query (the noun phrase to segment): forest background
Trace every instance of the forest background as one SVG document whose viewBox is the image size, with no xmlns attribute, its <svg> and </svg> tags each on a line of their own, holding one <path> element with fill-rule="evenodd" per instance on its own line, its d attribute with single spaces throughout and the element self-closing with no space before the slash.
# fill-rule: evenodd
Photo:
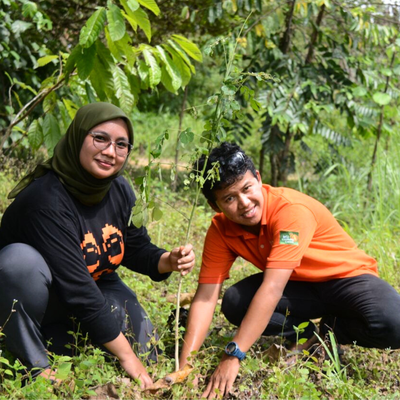
<svg viewBox="0 0 400 400">
<path fill-rule="evenodd" d="M 399 289 L 400 184 L 398 171 L 400 162 L 399 105 L 400 54 L 399 15 L 400 5 L 398 1 L 266 0 L 172 0 L 56 1 L 0 0 L 0 218 L 8 204 L 7 193 L 32 166 L 48 157 L 80 106 L 95 101 L 109 101 L 123 108 L 134 121 L 135 144 L 127 177 L 134 185 L 139 201 L 131 216 L 136 224 L 146 224 L 155 244 L 169 249 L 187 240 L 194 245 L 197 256 L 196 270 L 181 283 L 187 297 L 195 291 L 203 241 L 212 213 L 191 181 L 190 165 L 196 157 L 224 140 L 237 141 L 253 158 L 266 184 L 292 187 L 314 197 L 326 205 L 361 248 L 378 260 L 381 277 Z M 389 349 L 379 350 L 347 346 L 341 364 L 334 353 L 325 360 L 308 354 L 290 367 L 268 350 L 279 338 L 260 338 L 244 361 L 231 398 L 399 398 L 400 352 Z M 205 344 L 193 362 L 194 370 L 187 380 L 155 394 L 138 392 L 137 385 L 128 385 L 117 365 L 77 334 L 76 339 L 76 357 L 54 357 L 54 364 L 65 383 L 55 388 L 42 379 L 22 387 L 25 372 L 20 363 L 5 352 L 0 353 L 0 398 L 93 398 L 100 393 L 122 398 L 197 398 L 202 392 L 207 378 L 217 364 L 224 344 L 232 337 L 235 328 L 217 315 Z M 149 368 L 155 380 L 174 370 L 174 327 L 171 321 L 179 278 L 172 278 L 166 283 L 156 283 L 122 268 L 120 273 L 137 293 L 160 334 L 159 346 L 164 350 L 159 363 Z M 229 285 L 257 270 L 242 260 L 235 262 Z M 190 376 L 199 377 L 195 385 Z"/>
</svg>

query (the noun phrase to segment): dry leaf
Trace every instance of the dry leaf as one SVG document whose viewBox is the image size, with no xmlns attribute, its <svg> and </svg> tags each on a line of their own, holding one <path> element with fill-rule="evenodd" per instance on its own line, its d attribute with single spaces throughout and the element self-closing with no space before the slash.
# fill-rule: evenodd
<svg viewBox="0 0 400 400">
<path fill-rule="evenodd" d="M 181 370 L 171 373 L 160 379 L 155 382 L 151 387 L 146 389 L 155 394 L 158 390 L 162 389 L 166 389 L 170 387 L 170 386 L 174 384 L 183 382 L 194 368 L 187 364 Z"/>
<path fill-rule="evenodd" d="M 101 400 L 106 398 L 119 399 L 119 397 L 115 387 L 112 383 L 108 383 L 104 385 L 100 385 L 94 388 L 92 388 L 96 394 L 96 396 L 89 396 L 89 400 Z"/>
<path fill-rule="evenodd" d="M 263 352 L 263 356 L 266 356 L 269 360 L 271 362 L 277 362 L 280 358 L 281 356 L 285 357 L 287 353 L 287 349 L 281 345 L 276 344 L 272 344 L 267 350 Z"/>
<path fill-rule="evenodd" d="M 180 298 L 180 306 L 182 307 L 191 303 L 194 297 L 195 293 L 196 292 L 191 292 L 193 293 L 181 293 Z M 166 297 L 166 298 L 168 302 L 172 303 L 176 303 L 176 298 L 177 298 L 176 294 L 171 294 Z"/>
</svg>

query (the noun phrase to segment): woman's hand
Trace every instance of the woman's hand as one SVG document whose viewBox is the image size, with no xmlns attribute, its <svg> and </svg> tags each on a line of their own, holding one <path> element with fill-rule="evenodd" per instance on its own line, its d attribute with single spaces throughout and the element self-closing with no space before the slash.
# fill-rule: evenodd
<svg viewBox="0 0 400 400">
<path fill-rule="evenodd" d="M 165 253 L 161 256 L 158 267 L 160 273 L 165 273 L 174 271 L 179 272 L 183 276 L 189 273 L 193 268 L 195 264 L 195 255 L 193 251 L 193 247 L 190 243 L 189 245 L 179 247 L 174 249 L 170 252 Z"/>
<path fill-rule="evenodd" d="M 140 385 L 142 390 L 147 389 L 153 385 L 153 380 L 148 374 L 146 370 L 139 360 L 135 357 L 136 358 L 132 358 L 125 360 L 119 360 L 122 367 L 132 378 L 140 380 Z"/>
<path fill-rule="evenodd" d="M 103 344 L 105 347 L 119 359 L 120 364 L 130 377 L 134 379 L 139 379 L 141 383 L 141 389 L 146 389 L 153 385 L 153 381 L 149 375 L 139 359 L 134 353 L 128 341 L 125 337 L 121 331 L 117 338 L 111 341 Z"/>
</svg>

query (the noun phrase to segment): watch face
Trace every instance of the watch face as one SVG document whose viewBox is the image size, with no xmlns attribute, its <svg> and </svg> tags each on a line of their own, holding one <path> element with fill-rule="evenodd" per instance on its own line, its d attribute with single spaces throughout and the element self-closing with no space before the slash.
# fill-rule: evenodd
<svg viewBox="0 0 400 400">
<path fill-rule="evenodd" d="M 227 352 L 229 353 L 233 353 L 236 349 L 236 344 L 232 342 L 230 343 L 228 343 L 228 345 L 226 347 Z"/>
</svg>

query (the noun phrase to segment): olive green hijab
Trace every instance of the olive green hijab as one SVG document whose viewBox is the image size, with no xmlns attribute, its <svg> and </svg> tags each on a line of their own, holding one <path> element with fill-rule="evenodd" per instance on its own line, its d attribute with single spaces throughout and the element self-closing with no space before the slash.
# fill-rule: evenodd
<svg viewBox="0 0 400 400">
<path fill-rule="evenodd" d="M 94 127 L 104 122 L 115 119 L 121 118 L 126 122 L 128 129 L 129 141 L 133 144 L 133 128 L 131 122 L 124 112 L 116 106 L 108 103 L 103 103 L 99 102 L 86 105 L 78 110 L 74 119 L 70 125 L 66 133 L 57 144 L 55 148 L 53 157 L 41 164 L 37 165 L 34 171 L 25 176 L 19 183 L 10 193 L 8 197 L 10 199 L 14 198 L 34 180 L 46 174 L 49 170 L 53 170 L 58 176 L 61 182 L 68 191 L 83 204 L 88 205 L 93 205 L 99 203 L 107 193 L 110 188 L 112 181 L 117 177 L 122 174 L 128 161 L 128 157 L 119 173 L 104 179 L 98 179 L 94 177 L 81 166 L 80 159 L 80 153 L 83 142 L 89 131 Z"/>
</svg>

